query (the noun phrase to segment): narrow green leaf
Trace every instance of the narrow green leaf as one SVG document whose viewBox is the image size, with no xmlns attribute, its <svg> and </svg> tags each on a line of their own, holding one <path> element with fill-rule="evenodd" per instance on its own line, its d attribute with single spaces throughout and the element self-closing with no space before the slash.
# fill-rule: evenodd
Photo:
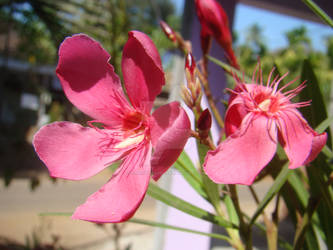
<svg viewBox="0 0 333 250">
<path fill-rule="evenodd" d="M 301 80 L 307 82 L 307 86 L 299 93 L 300 101 L 305 101 L 312 100 L 312 104 L 308 106 L 301 109 L 302 113 L 311 126 L 311 127 L 315 128 L 320 124 L 327 119 L 328 115 L 327 114 L 324 98 L 322 94 L 320 89 L 318 80 L 316 76 L 310 61 L 307 58 L 303 63 L 301 76 Z M 331 146 L 331 134 L 329 130 L 327 130 L 328 136 L 328 145 Z"/>
<path fill-rule="evenodd" d="M 306 231 L 311 221 L 311 218 L 315 211 L 319 203 L 319 198 L 316 199 L 310 199 L 306 212 L 304 213 L 302 218 L 301 223 L 297 228 L 295 235 L 294 242 L 294 249 L 301 249 L 303 245 L 304 240 L 306 233 Z M 308 237 L 307 241 L 310 246 L 311 243 L 312 247 L 314 244 L 313 240 Z"/>
<path fill-rule="evenodd" d="M 72 216 L 73 213 L 67 212 L 43 212 L 38 214 L 40 215 L 38 216 Z"/>
<path fill-rule="evenodd" d="M 156 185 L 150 182 L 147 192 L 150 196 L 168 205 L 186 213 L 193 216 L 213 223 L 219 225 L 223 227 L 233 227 L 237 228 L 237 226 L 226 220 L 209 212 L 204 210 L 189 203 L 170 193 L 160 188 Z"/>
<path fill-rule="evenodd" d="M 239 226 L 239 218 L 236 210 L 232 200 L 230 196 L 229 195 L 225 195 L 224 198 L 224 203 L 227 209 L 227 211 L 229 218 L 231 222 L 232 223 L 238 226 Z M 240 241 L 240 237 L 239 230 L 235 229 L 229 229 L 228 232 L 232 239 L 239 239 Z"/>
<path fill-rule="evenodd" d="M 333 228 L 331 224 L 331 219 L 333 216 L 333 203 L 332 188 L 325 183 L 327 178 L 324 170 L 329 169 L 328 163 L 327 163 L 325 158 L 320 154 L 311 164 L 311 166 L 306 168 L 308 179 L 309 177 L 309 183 L 310 193 L 312 197 L 321 197 L 321 201 L 316 211 L 320 222 L 320 228 L 324 233 L 326 237 L 322 237 L 327 241 L 325 241 L 329 249 L 333 249 L 333 238 L 331 237 L 333 234 Z"/>
<path fill-rule="evenodd" d="M 299 200 L 304 207 L 306 207 L 309 198 L 309 194 L 305 187 L 303 182 L 302 182 L 297 174 L 297 170 L 293 170 L 295 171 L 290 171 L 288 182 L 292 188 L 293 188 L 299 199 Z"/>
<path fill-rule="evenodd" d="M 279 246 L 283 248 L 284 249 L 292 250 L 293 249 L 292 245 L 283 238 L 284 237 L 278 236 L 278 242 Z M 267 230 L 265 226 L 266 225 L 260 224 L 262 223 L 255 222 L 254 225 L 255 226 L 264 234 L 266 234 L 266 230 Z M 251 218 L 246 214 L 244 212 L 243 215 L 249 222 Z"/>
<path fill-rule="evenodd" d="M 203 188 L 203 184 L 202 181 L 194 177 L 194 175 L 192 175 L 187 166 L 185 166 L 178 162 L 177 161 L 174 165 L 174 166 L 181 174 L 184 178 L 192 187 L 197 193 L 205 199 L 208 200 L 208 197 Z"/>
<path fill-rule="evenodd" d="M 152 221 L 145 220 L 141 219 L 133 218 L 128 221 L 129 222 L 147 225 L 155 227 L 159 227 L 162 228 L 175 230 L 185 232 L 192 233 L 214 238 L 219 239 L 226 241 L 230 244 L 231 244 L 230 238 L 224 235 L 212 233 L 207 233 L 195 230 L 185 228 L 166 224 Z"/>
<path fill-rule="evenodd" d="M 303 214 L 305 210 L 305 208 L 303 204 L 302 205 L 302 200 L 305 200 L 298 197 L 298 191 L 295 191 L 293 187 L 290 185 L 290 181 L 288 177 L 288 183 L 281 188 L 280 192 L 283 198 L 288 209 L 289 215 L 291 218 L 293 222 L 295 230 L 297 230 L 298 222 L 299 222 L 298 215 Z M 319 249 L 319 245 L 316 234 L 314 232 L 314 226 L 313 224 L 309 224 L 305 236 L 305 243 L 304 248 L 307 249 Z M 291 169 L 290 174 L 296 171 Z M 294 177 L 295 179 L 292 179 L 294 182 L 297 177 Z M 307 190 L 304 192 L 308 192 Z"/>
<path fill-rule="evenodd" d="M 235 208 L 231 198 L 229 195 L 225 195 L 224 198 L 224 203 L 227 209 L 227 211 L 230 221 L 236 225 L 239 225 L 239 218 L 238 216 Z"/>
<path fill-rule="evenodd" d="M 187 182 L 193 187 L 193 189 L 197 191 L 199 195 L 200 195 L 207 200 L 208 198 L 203 187 L 202 177 L 201 176 L 198 170 L 196 169 L 191 160 L 185 152 L 183 151 L 179 158 L 177 160 L 174 166 L 182 175 Z"/>
<path fill-rule="evenodd" d="M 325 145 L 322 150 L 322 153 L 326 156 L 331 159 L 333 159 L 333 153 L 331 149 L 326 145 Z"/>
<path fill-rule="evenodd" d="M 231 74 L 235 74 L 239 79 L 244 79 L 245 82 L 252 82 L 252 79 L 247 76 L 243 74 L 244 73 L 231 66 L 213 57 L 208 55 L 209 56 L 207 56 L 209 60 L 223 68 L 225 71 Z"/>
<path fill-rule="evenodd" d="M 333 28 L 333 21 L 320 7 L 311 0 L 303 0 L 304 3 L 318 16 L 325 22 L 330 26 Z"/>
<path fill-rule="evenodd" d="M 255 212 L 250 221 L 250 225 L 251 225 L 256 221 L 257 217 L 261 214 L 264 209 L 273 198 L 279 191 L 288 179 L 289 175 L 290 172 L 288 168 L 289 162 L 285 164 L 284 165 L 281 170 L 270 189 L 268 191 L 263 199 L 259 204 L 256 211 Z"/>
<path fill-rule="evenodd" d="M 294 191 L 297 196 L 297 198 L 300 202 L 303 208 L 306 209 L 308 206 L 308 204 L 310 197 L 308 189 L 306 187 L 306 183 L 303 182 L 305 181 L 302 181 L 299 175 L 300 174 L 302 173 L 301 170 L 297 169 L 292 170 L 294 171 L 290 171 L 290 175 L 288 179 L 288 184 L 289 182 L 291 189 L 292 187 Z M 317 225 L 319 225 L 319 219 L 317 215 L 315 213 L 312 217 L 313 222 Z"/>
<path fill-rule="evenodd" d="M 221 208 L 219 190 L 219 186 L 215 183 L 207 176 L 203 170 L 202 171 L 202 177 L 204 188 L 206 191 L 209 200 L 214 207 L 217 212 L 221 215 Z M 202 166 L 204 162 L 205 156 L 206 156 L 209 149 L 207 146 L 202 144 L 197 140 L 197 146 L 200 162 L 200 166 Z"/>
<path fill-rule="evenodd" d="M 323 121 L 317 126 L 315 130 L 319 133 L 323 133 L 333 122 L 333 116 L 332 116 L 330 117 L 329 117 Z"/>
<path fill-rule="evenodd" d="M 176 162 L 180 164 L 187 172 L 193 176 L 193 179 L 195 179 L 199 182 L 202 182 L 200 173 L 198 171 L 194 165 L 192 161 L 188 155 L 187 155 L 184 150 L 179 157 Z"/>
</svg>

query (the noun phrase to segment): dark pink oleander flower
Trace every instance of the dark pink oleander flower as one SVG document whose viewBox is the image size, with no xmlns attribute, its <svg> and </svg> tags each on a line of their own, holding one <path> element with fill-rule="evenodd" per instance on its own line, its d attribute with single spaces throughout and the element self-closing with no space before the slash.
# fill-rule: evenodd
<svg viewBox="0 0 333 250">
<path fill-rule="evenodd" d="M 80 110 L 94 119 L 88 123 L 89 127 L 83 127 L 78 124 L 70 122 L 56 122 L 42 127 L 35 135 L 33 144 L 38 155 L 47 167 L 52 177 L 74 180 L 81 180 L 93 176 L 116 161 L 122 160 L 121 164 L 110 180 L 99 190 L 88 198 L 85 203 L 77 208 L 72 217 L 78 219 L 102 223 L 107 222 L 120 222 L 129 219 L 134 213 L 143 200 L 149 183 L 150 175 L 156 180 L 175 162 L 182 150 L 190 134 L 190 122 L 185 112 L 176 101 L 159 108 L 151 114 L 152 104 L 165 82 L 164 75 L 159 55 L 155 46 L 148 36 L 138 31 L 131 31 L 123 50 L 122 65 L 124 84 L 129 101 L 123 92 L 121 83 L 112 66 L 108 63 L 110 56 L 97 42 L 83 34 L 75 35 L 66 39 L 61 45 L 59 51 L 59 60 L 56 72 L 67 97 Z"/>
<path fill-rule="evenodd" d="M 289 160 L 289 168 L 293 169 L 311 162 L 318 154 L 326 143 L 327 135 L 326 133 L 319 134 L 310 127 L 297 108 L 309 105 L 310 102 L 291 103 L 291 99 L 294 97 L 305 87 L 304 83 L 292 90 L 281 93 L 284 89 L 295 81 L 295 80 L 278 89 L 279 82 L 286 76 L 286 74 L 279 79 L 276 78 L 270 83 L 273 69 L 270 74 L 266 86 L 262 82 L 259 84 L 255 83 L 255 73 L 252 79 L 252 83 L 249 84 L 239 80 L 236 87 L 232 92 L 226 114 L 225 125 L 227 139 L 218 145 L 216 150 L 208 152 L 205 160 L 204 167 L 205 172 L 214 182 L 228 184 L 240 184 L 251 185 L 259 173 L 271 160 L 275 153 L 278 141 L 282 146 Z"/>
<path fill-rule="evenodd" d="M 232 48 L 232 38 L 231 33 L 229 28 L 229 24 L 228 17 L 223 8 L 216 0 L 195 0 L 196 10 L 201 26 L 201 31 L 200 35 L 201 41 L 201 46 L 204 54 L 208 54 L 210 47 L 210 43 L 211 37 L 214 37 L 219 44 L 224 50 L 227 58 L 231 65 L 236 68 L 240 68 L 239 67 L 236 57 Z"/>
</svg>

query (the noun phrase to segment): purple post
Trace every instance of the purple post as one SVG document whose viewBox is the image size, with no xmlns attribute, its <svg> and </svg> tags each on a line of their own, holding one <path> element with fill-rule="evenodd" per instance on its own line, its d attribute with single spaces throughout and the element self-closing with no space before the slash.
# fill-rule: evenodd
<svg viewBox="0 0 333 250">
<path fill-rule="evenodd" d="M 155 249 L 172 250 L 195 249 L 208 250 L 210 246 L 210 238 L 203 236 L 171 230 L 165 230 L 162 237 L 159 237 L 159 241 L 155 245 Z M 183 24 L 183 35 L 186 39 L 191 41 L 193 46 L 193 54 L 198 61 L 202 56 L 200 42 L 200 24 L 195 12 L 194 0 L 185 0 Z M 209 211 L 213 211 L 211 205 L 198 195 L 183 178 L 180 174 L 176 174 L 176 171 L 172 171 L 171 179 L 169 185 L 169 191 L 187 201 Z M 168 207 L 164 212 L 163 222 L 168 224 L 205 232 L 211 232 L 212 229 L 211 224 L 188 215 L 175 209 Z M 208 65 L 209 77 L 209 81 L 212 93 L 220 111 L 223 115 L 224 108 L 220 100 L 224 99 L 224 91 L 226 84 L 226 78 L 223 70 L 218 66 L 211 62 Z M 220 2 L 228 14 L 230 25 L 232 23 L 237 0 L 224 0 Z M 198 158 L 194 139 L 190 139 L 184 150 L 190 155 L 195 164 L 198 165 Z M 213 40 L 212 47 L 210 53 L 213 57 L 224 61 L 224 54 L 223 49 Z M 219 130 L 215 123 L 213 134 L 216 140 L 219 134 Z M 207 106 L 206 101 L 203 99 L 203 107 Z M 184 74 L 179 78 L 184 79 Z M 192 118 L 192 125 L 193 123 L 193 116 Z"/>
</svg>

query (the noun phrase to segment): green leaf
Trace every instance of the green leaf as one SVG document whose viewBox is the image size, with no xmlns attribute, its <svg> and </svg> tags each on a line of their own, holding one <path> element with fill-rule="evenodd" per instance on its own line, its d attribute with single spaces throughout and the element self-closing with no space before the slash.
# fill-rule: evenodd
<svg viewBox="0 0 333 250">
<path fill-rule="evenodd" d="M 313 215 L 318 205 L 320 197 L 316 199 L 310 199 L 306 210 L 304 214 L 303 215 L 300 225 L 297 226 L 297 229 L 295 234 L 294 243 L 294 249 L 299 249 L 303 246 L 304 238 L 306 234 L 307 230 L 308 227 L 311 222 L 312 215 Z M 307 237 L 307 243 L 313 247 L 317 244 L 316 239 L 312 239 L 314 238 L 310 236 L 313 234 L 308 234 Z M 314 248 L 309 248 L 312 249 Z"/>
<path fill-rule="evenodd" d="M 239 218 L 236 210 L 232 200 L 230 196 L 229 195 L 225 195 L 224 198 L 224 203 L 227 209 L 227 211 L 229 218 L 231 222 L 232 223 L 238 226 L 239 226 Z M 228 232 L 230 236 L 234 239 L 239 239 L 240 241 L 240 237 L 239 230 L 235 229 L 229 229 Z"/>
<path fill-rule="evenodd" d="M 330 26 L 333 27 L 333 21 L 320 7 L 311 0 L 303 0 L 304 3 L 318 16 L 325 22 Z"/>
<path fill-rule="evenodd" d="M 182 167 L 186 168 L 186 171 L 192 175 L 193 177 L 194 180 L 195 178 L 198 182 L 202 182 L 200 173 L 198 171 L 194 165 L 192 161 L 188 155 L 187 155 L 184 150 L 179 157 L 176 162 L 183 166 Z"/>
<path fill-rule="evenodd" d="M 139 224 L 150 225 L 148 226 L 158 227 L 162 228 L 175 230 L 185 232 L 192 233 L 214 238 L 219 239 L 226 241 L 230 244 L 231 244 L 230 238 L 224 235 L 212 233 L 207 233 L 195 230 L 185 228 L 176 226 L 174 226 L 162 223 L 151 221 L 140 219 L 134 218 L 127 221 L 130 222 Z"/>
<path fill-rule="evenodd" d="M 181 173 L 184 178 L 193 188 L 195 190 L 204 198 L 207 200 L 208 198 L 203 188 L 203 184 L 201 176 L 198 171 L 194 166 L 192 162 L 185 152 L 183 151 L 182 153 L 174 165 L 175 168 Z"/>
<path fill-rule="evenodd" d="M 221 226 L 224 227 L 232 227 L 237 228 L 237 226 L 226 220 L 221 217 L 215 215 L 211 213 L 193 205 L 168 192 L 160 188 L 156 185 L 150 182 L 147 192 L 150 196 L 168 205 L 195 217 L 208 221 Z"/>
<path fill-rule="evenodd" d="M 290 171 L 288 182 L 290 185 L 294 190 L 297 195 L 299 200 L 304 207 L 306 207 L 308 202 L 309 196 L 309 194 L 305 187 L 303 182 L 301 180 L 297 174 L 297 170 L 292 170 L 294 171 Z"/>
<path fill-rule="evenodd" d="M 256 221 L 257 217 L 261 214 L 264 209 L 273 198 L 279 191 L 288 179 L 290 171 L 288 168 L 289 164 L 289 162 L 288 161 L 282 168 L 282 169 L 275 180 L 273 184 L 266 194 L 265 196 L 259 204 L 256 211 L 255 212 L 251 219 L 249 224 L 251 225 Z"/>
<path fill-rule="evenodd" d="M 244 79 L 244 81 L 249 83 L 252 82 L 252 79 L 247 76 L 243 74 L 244 73 L 231 66 L 213 57 L 208 55 L 207 57 L 209 60 L 223 68 L 225 71 L 231 74 L 235 74 L 239 79 Z"/>
<path fill-rule="evenodd" d="M 236 225 L 239 225 L 239 218 L 238 216 L 235 208 L 231 198 L 229 195 L 225 195 L 224 198 L 224 203 L 227 209 L 227 213 L 228 213 L 230 221 Z"/>
</svg>

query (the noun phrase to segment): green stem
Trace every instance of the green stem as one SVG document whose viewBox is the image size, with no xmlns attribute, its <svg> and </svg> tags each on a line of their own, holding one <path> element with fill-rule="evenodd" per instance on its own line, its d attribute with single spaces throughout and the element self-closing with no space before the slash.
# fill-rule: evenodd
<svg viewBox="0 0 333 250">
<path fill-rule="evenodd" d="M 308 204 L 307 209 L 302 218 L 299 225 L 297 227 L 294 240 L 294 249 L 302 249 L 303 244 L 304 240 L 305 233 L 308 226 L 311 221 L 312 216 L 317 208 L 322 197 L 321 195 L 319 198 L 310 197 L 309 200 Z"/>
<path fill-rule="evenodd" d="M 282 169 L 276 178 L 273 185 L 271 187 L 268 191 L 263 199 L 258 206 L 256 210 L 249 223 L 251 226 L 261 214 L 264 209 L 273 198 L 280 190 L 285 183 L 288 179 L 290 171 L 289 171 L 288 167 L 289 163 L 286 163 L 282 168 Z"/>
<path fill-rule="evenodd" d="M 333 21 L 320 7 L 311 0 L 303 0 L 304 3 L 318 16 L 325 22 L 330 26 L 333 27 Z"/>
<path fill-rule="evenodd" d="M 236 212 L 238 216 L 240 225 L 240 232 L 242 236 L 245 241 L 246 250 L 251 250 L 252 248 L 252 232 L 251 227 L 246 224 L 243 217 L 243 214 L 240 207 L 239 202 L 236 186 L 232 184 L 231 184 L 229 185 L 228 185 L 231 196 L 231 198 L 234 204 Z"/>
<path fill-rule="evenodd" d="M 237 228 L 237 226 L 221 217 L 213 214 L 181 199 L 174 195 L 160 188 L 156 185 L 151 182 L 146 193 L 155 199 L 160 201 L 168 205 L 186 213 L 193 216 L 213 223 L 219 225 L 223 227 L 230 227 Z"/>
<path fill-rule="evenodd" d="M 221 129 L 224 128 L 224 123 L 221 115 L 220 114 L 218 109 L 213 99 L 213 97 L 210 89 L 209 84 L 206 77 L 198 70 L 198 74 L 199 78 L 204 90 L 206 98 L 207 98 L 208 102 L 208 103 L 217 122 Z"/>
<path fill-rule="evenodd" d="M 267 240 L 268 248 L 270 250 L 274 250 L 278 249 L 276 248 L 277 244 L 276 245 L 277 239 L 277 230 L 275 230 L 274 225 L 270 219 L 269 219 L 264 210 L 262 212 L 263 220 L 267 230 L 265 230 Z M 249 189 L 257 205 L 261 204 L 260 203 L 260 201 L 256 193 L 256 192 L 252 186 L 248 186 Z"/>
<path fill-rule="evenodd" d="M 200 231 L 189 229 L 181 227 L 174 226 L 162 223 L 151 221 L 141 219 L 133 218 L 128 221 L 129 222 L 140 224 L 148 225 L 150 226 L 163 228 L 175 230 L 185 232 L 192 233 L 214 238 L 219 239 L 226 241 L 230 244 L 232 243 L 229 237 L 228 237 L 224 235 L 212 233 L 208 233 Z"/>
</svg>

